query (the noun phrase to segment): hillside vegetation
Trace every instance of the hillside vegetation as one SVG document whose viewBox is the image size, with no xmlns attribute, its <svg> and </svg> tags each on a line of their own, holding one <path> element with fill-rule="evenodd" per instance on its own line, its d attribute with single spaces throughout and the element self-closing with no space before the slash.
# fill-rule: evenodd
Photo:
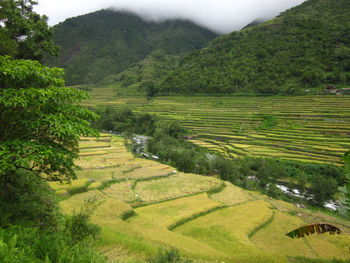
<svg viewBox="0 0 350 263">
<path fill-rule="evenodd" d="M 83 168 L 78 173 L 78 179 L 69 185 L 53 183 L 51 185 L 61 199 L 60 205 L 65 213 L 69 214 L 78 209 L 88 197 L 103 201 L 92 216 L 92 221 L 101 227 L 101 249 L 109 258 L 110 262 L 139 262 L 155 255 L 159 247 L 165 248 L 176 247 L 184 257 L 207 262 L 229 262 L 233 261 L 246 262 L 320 262 L 294 258 L 298 256 L 314 258 L 321 258 L 330 260 L 334 257 L 348 259 L 348 240 L 345 235 L 333 236 L 311 236 L 301 240 L 292 240 L 284 234 L 299 226 L 316 221 L 331 222 L 340 226 L 347 232 L 350 228 L 347 221 L 333 218 L 320 213 L 308 211 L 282 201 L 275 200 L 251 191 L 247 191 L 216 178 L 178 172 L 172 167 L 149 160 L 136 158 L 124 148 L 124 138 L 102 133 L 99 138 L 87 137 L 83 138 L 80 144 L 81 156 L 77 164 Z"/>
<path fill-rule="evenodd" d="M 51 65 L 63 67 L 66 73 L 66 80 L 68 85 L 99 82 L 108 76 L 116 74 L 121 72 L 141 61 L 148 56 L 155 53 L 159 57 L 170 55 L 178 55 L 192 50 L 201 48 L 206 45 L 209 41 L 216 37 L 216 34 L 206 29 L 200 27 L 188 21 L 180 20 L 175 20 L 158 23 L 146 22 L 139 17 L 133 14 L 124 12 L 118 12 L 111 10 L 103 10 L 69 19 L 55 26 L 53 34 L 54 41 L 60 48 L 59 57 L 47 58 L 46 62 Z"/>
<path fill-rule="evenodd" d="M 180 55 L 171 55 L 165 54 L 160 51 L 155 51 L 149 55 L 139 62 L 122 72 L 117 74 L 108 76 L 104 79 L 102 84 L 103 86 L 111 88 L 116 91 L 117 94 L 122 95 L 142 95 L 147 94 L 153 87 L 154 96 L 158 92 L 158 88 L 162 80 L 167 74 L 170 71 L 175 69 L 179 62 L 181 57 Z"/>
<path fill-rule="evenodd" d="M 166 78 L 162 85 L 163 91 L 173 93 L 233 93 L 237 92 L 265 94 L 303 94 L 308 90 L 316 93 L 313 89 L 319 88 L 324 89 L 326 85 L 335 85 L 341 88 L 350 85 L 350 2 L 346 0 L 308 0 L 301 5 L 287 11 L 270 21 L 260 24 L 247 27 L 242 30 L 218 38 L 212 41 L 208 48 L 193 52 L 181 61 L 179 67 Z"/>
</svg>

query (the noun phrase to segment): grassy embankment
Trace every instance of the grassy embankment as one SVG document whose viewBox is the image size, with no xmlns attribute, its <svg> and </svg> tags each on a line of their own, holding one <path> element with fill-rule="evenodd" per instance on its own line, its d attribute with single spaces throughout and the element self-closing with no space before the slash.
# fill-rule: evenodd
<svg viewBox="0 0 350 263">
<path fill-rule="evenodd" d="M 350 232 L 350 224 L 343 220 L 330 217 L 326 215 L 297 208 L 291 204 L 269 198 L 254 192 L 246 191 L 216 178 L 175 172 L 173 168 L 153 161 L 136 158 L 125 149 L 123 138 L 102 134 L 100 138 L 83 138 L 80 145 L 81 156 L 77 163 L 83 168 L 78 173 L 78 179 L 70 185 L 51 184 L 62 200 L 60 206 L 65 213 L 70 213 L 81 206 L 85 198 L 94 197 L 103 201 L 91 220 L 102 227 L 100 249 L 109 256 L 111 262 L 141 262 L 149 256 L 154 255 L 159 247 L 177 247 L 184 256 L 207 262 L 230 262 L 234 260 L 241 262 L 288 262 L 288 256 L 303 256 L 315 258 L 349 258 L 348 247 L 350 242 L 345 235 L 335 236 L 313 236 L 300 240 L 292 240 L 284 235 L 298 226 L 314 222 L 330 222 L 343 228 L 346 232 Z"/>
</svg>

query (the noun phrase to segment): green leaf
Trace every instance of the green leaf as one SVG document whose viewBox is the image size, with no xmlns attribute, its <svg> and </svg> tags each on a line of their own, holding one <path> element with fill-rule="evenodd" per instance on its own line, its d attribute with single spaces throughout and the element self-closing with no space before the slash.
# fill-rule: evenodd
<svg viewBox="0 0 350 263">
<path fill-rule="evenodd" d="M 35 166 L 35 172 L 39 174 L 45 174 L 45 178 L 55 177 L 55 179 L 68 180 L 75 177 L 74 168 L 75 170 L 74 160 L 77 156 L 79 135 L 97 134 L 90 126 L 90 121 L 96 117 L 93 113 L 79 105 L 80 101 L 87 97 L 84 92 L 74 89 L 64 87 L 63 70 L 55 68 L 45 67 L 36 61 L 24 60 L 15 60 L 9 57 L 0 56 L 0 102 L 1 114 L 0 121 L 1 125 L 0 134 L 0 174 L 14 174 L 18 168 L 31 169 Z"/>
<path fill-rule="evenodd" d="M 15 249 L 15 248 L 17 244 L 17 235 L 15 235 L 17 234 L 13 235 L 11 239 L 9 240 L 8 244 L 10 249 L 13 249 L 11 250 Z"/>
</svg>

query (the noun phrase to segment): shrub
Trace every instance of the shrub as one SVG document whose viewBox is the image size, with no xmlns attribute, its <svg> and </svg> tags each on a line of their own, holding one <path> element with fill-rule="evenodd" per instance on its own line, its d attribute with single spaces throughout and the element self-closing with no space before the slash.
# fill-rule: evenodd
<svg viewBox="0 0 350 263">
<path fill-rule="evenodd" d="M 148 260 L 149 263 L 189 263 L 193 262 L 191 260 L 182 258 L 179 252 L 176 248 L 171 248 L 169 249 L 159 249 L 157 256 Z"/>
<path fill-rule="evenodd" d="M 97 201 L 97 199 L 93 198 L 88 198 L 85 202 L 78 213 L 74 213 L 72 216 L 67 218 L 65 228 L 66 231 L 69 235 L 73 244 L 77 243 L 85 239 L 91 235 L 94 239 L 100 231 L 100 228 L 96 225 L 89 223 L 89 220 L 92 214 L 95 210 L 101 203 L 101 201 Z"/>
<path fill-rule="evenodd" d="M 58 206 L 53 192 L 46 182 L 29 171 L 18 169 L 15 174 L 8 176 L 0 176 L 0 193 L 1 217 L 6 217 L 6 223 L 3 218 L 2 226 L 7 223 L 25 223 L 27 225 L 37 226 L 41 228 L 57 228 L 60 222 L 61 217 L 60 216 Z"/>
<path fill-rule="evenodd" d="M 18 248 L 17 235 L 15 234 L 11 235 L 9 238 L 4 240 L 4 233 L 3 229 L 1 232 L 0 230 L 0 262 L 5 263 L 27 263 L 25 262 L 32 263 L 39 262 L 41 261 L 37 260 L 30 256 L 31 252 L 30 248 Z"/>
<path fill-rule="evenodd" d="M 82 242 L 72 245 L 69 241 L 69 236 L 63 231 L 46 231 L 35 228 L 13 226 L 6 229 L 0 229 L 0 262 L 5 263 L 106 263 L 105 257 L 94 251 L 90 243 L 88 242 Z"/>
</svg>

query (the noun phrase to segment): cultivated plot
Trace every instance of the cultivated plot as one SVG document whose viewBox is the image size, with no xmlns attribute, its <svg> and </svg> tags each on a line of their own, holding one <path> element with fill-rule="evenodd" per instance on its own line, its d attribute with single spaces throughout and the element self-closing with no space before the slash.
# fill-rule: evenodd
<svg viewBox="0 0 350 263">
<path fill-rule="evenodd" d="M 222 185 L 222 181 L 216 178 L 212 177 L 206 177 L 198 175 L 192 174 L 186 174 L 180 173 L 180 174 L 171 176 L 167 178 L 156 180 L 146 181 L 140 182 L 136 184 L 135 190 L 143 201 L 149 203 L 178 198 L 183 196 L 192 195 L 198 193 L 209 191 L 219 187 Z"/>
<path fill-rule="evenodd" d="M 192 97 L 186 96 L 162 97 L 149 101 L 142 98 L 126 98 L 110 101 L 107 89 L 105 96 L 96 89 L 92 94 L 92 99 L 88 104 L 101 106 L 103 101 L 108 101 L 111 106 L 117 108 L 123 108 L 127 107 L 140 112 L 156 113 L 166 119 L 176 119 L 195 132 L 198 137 L 192 142 L 229 156 L 235 157 L 245 155 L 263 157 L 276 157 L 291 160 L 318 163 L 342 165 L 341 157 L 350 147 L 350 96 L 345 96 L 259 97 L 218 97 L 200 96 Z"/>
<path fill-rule="evenodd" d="M 57 194 L 64 197 L 60 204 L 62 211 L 67 214 L 78 213 L 87 199 L 94 199 L 99 205 L 92 216 L 92 222 L 101 226 L 101 245 L 112 260 L 117 260 L 120 249 L 128 251 L 136 258 L 142 261 L 147 256 L 155 254 L 158 247 L 177 247 L 183 255 L 209 262 L 224 262 L 279 263 L 287 262 L 287 256 L 307 256 L 313 258 L 329 258 L 334 256 L 340 258 L 348 258 L 348 242 L 345 236 L 315 236 L 302 240 L 292 240 L 285 236 L 287 232 L 301 225 L 317 222 L 329 222 L 337 225 L 349 232 L 350 224 L 346 221 L 317 212 L 313 212 L 299 208 L 292 204 L 269 198 L 261 194 L 244 190 L 218 178 L 193 174 L 178 173 L 172 167 L 149 160 L 135 158 L 125 148 L 123 138 L 104 135 L 106 140 L 99 148 L 85 149 L 84 153 L 107 152 L 90 156 L 82 156 L 80 160 L 85 160 L 83 169 L 78 172 L 78 179 L 69 184 L 51 183 Z M 83 138 L 81 145 L 88 141 L 91 146 L 96 138 Z M 105 163 L 103 157 L 113 161 Z M 94 161 L 87 161 L 91 157 L 95 157 Z M 209 141 L 214 146 L 216 141 Z M 111 143 L 108 148 L 104 143 Z"/>
</svg>

